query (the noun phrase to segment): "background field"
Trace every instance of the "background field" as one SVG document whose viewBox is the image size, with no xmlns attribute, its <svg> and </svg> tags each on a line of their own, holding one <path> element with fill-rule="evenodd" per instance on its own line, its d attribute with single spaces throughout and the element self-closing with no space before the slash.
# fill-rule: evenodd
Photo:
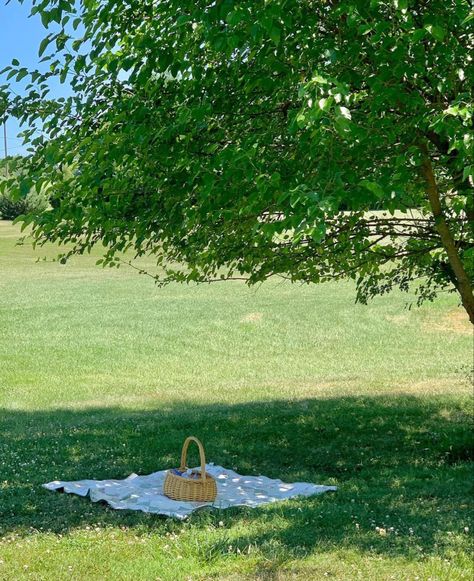
<svg viewBox="0 0 474 581">
<path fill-rule="evenodd" d="M 81 257 L 64 266 L 51 262 L 35 262 L 37 257 L 56 255 L 56 249 L 34 251 L 28 246 L 15 246 L 19 229 L 0 221 L 0 579 L 119 579 L 282 578 L 470 579 L 472 451 L 470 440 L 472 331 L 454 296 L 444 295 L 432 304 L 408 310 L 412 297 L 401 293 L 379 298 L 366 307 L 354 304 L 354 288 L 349 283 L 299 287 L 275 280 L 252 290 L 239 283 L 159 288 L 131 269 L 103 270 L 93 265 L 97 257 Z M 243 509 L 196 515 L 184 524 L 149 515 L 113 511 L 82 499 L 46 492 L 39 484 L 56 479 L 123 477 L 134 471 L 144 473 L 175 465 L 183 439 L 191 433 L 204 439 L 210 460 L 250 473 L 339 485 L 338 493 L 252 511 Z"/>
</svg>

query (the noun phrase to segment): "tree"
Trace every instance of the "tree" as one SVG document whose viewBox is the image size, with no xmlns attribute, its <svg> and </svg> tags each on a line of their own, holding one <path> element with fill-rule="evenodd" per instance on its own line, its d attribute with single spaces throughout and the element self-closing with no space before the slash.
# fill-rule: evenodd
<svg viewBox="0 0 474 581">
<path fill-rule="evenodd" d="M 5 114 L 15 116 L 28 127 L 26 138 L 32 145 L 27 179 L 19 184 L 18 192 L 48 184 L 54 202 L 48 211 L 25 217 L 38 243 L 57 241 L 71 244 L 64 258 L 104 243 L 104 265 L 120 264 L 122 250 L 133 250 L 136 256 L 152 253 L 164 270 L 158 281 L 206 281 L 224 278 L 244 278 L 253 284 L 275 274 L 307 283 L 349 277 L 357 281 L 357 298 L 362 301 L 398 286 L 405 290 L 414 285 L 421 301 L 433 298 L 440 289 L 456 290 L 474 324 L 474 203 L 473 198 L 474 152 L 474 13 L 469 0 L 251 0 L 245 1 L 131 0 L 125 3 L 108 0 L 40 0 L 32 7 L 50 31 L 38 50 L 49 67 L 48 72 L 28 71 L 16 61 L 4 70 L 8 78 L 31 80 L 23 97 L 12 95 L 4 84 Z M 66 99 L 51 99 L 48 84 L 52 77 L 70 83 L 74 94 Z"/>
</svg>

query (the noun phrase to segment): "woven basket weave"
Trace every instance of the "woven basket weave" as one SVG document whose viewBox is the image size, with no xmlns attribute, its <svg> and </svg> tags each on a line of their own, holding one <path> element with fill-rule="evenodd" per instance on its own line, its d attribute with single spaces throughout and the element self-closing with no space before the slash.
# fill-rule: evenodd
<svg viewBox="0 0 474 581">
<path fill-rule="evenodd" d="M 196 438 L 192 436 L 186 439 L 183 445 L 181 456 L 181 462 L 179 470 L 183 472 L 187 470 L 186 463 L 187 453 L 190 442 L 194 441 L 197 445 L 199 449 L 201 468 L 200 474 L 196 472 L 200 477 L 195 479 L 187 478 L 178 475 L 168 470 L 165 480 L 163 490 L 165 495 L 175 500 L 199 502 L 209 502 L 215 500 L 217 493 L 217 487 L 215 479 L 205 472 L 205 466 L 206 463 L 204 449 L 200 441 Z"/>
</svg>

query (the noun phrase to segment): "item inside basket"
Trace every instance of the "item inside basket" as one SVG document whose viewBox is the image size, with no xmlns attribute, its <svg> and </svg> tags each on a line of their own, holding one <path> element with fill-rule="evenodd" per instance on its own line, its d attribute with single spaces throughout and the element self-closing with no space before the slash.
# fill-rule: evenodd
<svg viewBox="0 0 474 581">
<path fill-rule="evenodd" d="M 170 470 L 170 472 L 174 474 L 183 478 L 188 478 L 194 480 L 198 479 L 201 477 L 200 472 L 199 472 L 189 469 L 182 471 L 179 469 L 175 468 Z"/>
</svg>

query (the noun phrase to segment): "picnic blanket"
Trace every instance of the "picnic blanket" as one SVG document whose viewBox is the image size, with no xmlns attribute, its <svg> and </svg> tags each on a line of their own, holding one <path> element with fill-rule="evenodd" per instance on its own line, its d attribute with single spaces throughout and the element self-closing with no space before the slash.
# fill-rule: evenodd
<svg viewBox="0 0 474 581">
<path fill-rule="evenodd" d="M 93 502 L 104 501 L 115 509 L 139 510 L 144 512 L 165 515 L 183 520 L 194 511 L 204 507 L 210 507 L 222 509 L 237 506 L 255 507 L 300 496 L 306 497 L 328 491 L 335 491 L 338 487 L 299 482 L 288 484 L 278 479 L 273 479 L 263 476 L 242 476 L 232 470 L 211 463 L 206 465 L 206 472 L 216 479 L 218 493 L 214 503 L 177 501 L 170 499 L 163 494 L 163 485 L 167 470 L 162 470 L 142 477 L 134 473 L 122 480 L 100 480 L 54 481 L 43 485 L 46 489 L 60 491 L 89 497 Z"/>
</svg>

